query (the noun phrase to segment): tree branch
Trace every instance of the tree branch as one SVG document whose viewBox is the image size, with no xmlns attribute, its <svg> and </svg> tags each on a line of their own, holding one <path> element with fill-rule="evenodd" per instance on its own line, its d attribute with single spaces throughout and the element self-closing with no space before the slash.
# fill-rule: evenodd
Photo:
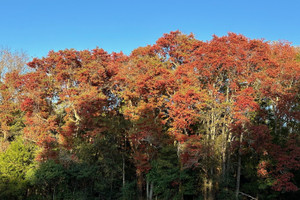
<svg viewBox="0 0 300 200">
<path fill-rule="evenodd" d="M 256 198 L 251 196 L 251 195 L 241 192 L 238 192 L 242 195 L 248 197 L 253 200 L 259 200 Z"/>
</svg>

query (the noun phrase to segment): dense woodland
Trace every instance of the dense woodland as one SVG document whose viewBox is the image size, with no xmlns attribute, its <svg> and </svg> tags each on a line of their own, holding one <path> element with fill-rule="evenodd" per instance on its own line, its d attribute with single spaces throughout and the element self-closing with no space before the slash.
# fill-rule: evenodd
<svg viewBox="0 0 300 200">
<path fill-rule="evenodd" d="M 196 200 L 229 199 L 297 199 L 300 194 L 300 107 L 299 103 L 300 50 L 286 42 L 268 42 L 258 39 L 249 39 L 242 35 L 231 33 L 222 37 L 213 36 L 211 40 L 206 42 L 195 39 L 193 35 L 186 35 L 176 31 L 162 36 L 155 44 L 137 48 L 128 55 L 121 53 L 108 53 L 101 48 L 79 51 L 70 48 L 56 52 L 50 51 L 47 57 L 31 59 L 28 63 L 25 55 L 2 50 L 0 54 L 0 70 L 1 74 L 0 93 L 0 199 L 24 199 L 28 200 L 47 199 L 96 199 L 151 200 L 192 199 Z"/>
</svg>

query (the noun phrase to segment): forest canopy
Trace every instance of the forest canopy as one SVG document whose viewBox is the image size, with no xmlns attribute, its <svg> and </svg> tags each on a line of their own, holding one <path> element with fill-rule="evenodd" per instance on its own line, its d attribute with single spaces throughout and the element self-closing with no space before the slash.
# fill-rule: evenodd
<svg viewBox="0 0 300 200">
<path fill-rule="evenodd" d="M 300 53 L 299 49 L 286 42 L 269 42 L 258 39 L 250 39 L 242 35 L 233 33 L 221 37 L 215 36 L 209 41 L 201 41 L 190 35 L 176 31 L 163 35 L 155 44 L 137 48 L 128 55 L 121 53 L 108 53 L 100 48 L 79 51 L 71 49 L 52 51 L 45 57 L 31 59 L 24 68 L 27 57 L 23 54 L 10 54 L 9 63 L 3 59 L 10 51 L 0 51 L 0 199 L 179 199 L 298 199 L 300 183 L 300 107 L 299 103 Z"/>
</svg>

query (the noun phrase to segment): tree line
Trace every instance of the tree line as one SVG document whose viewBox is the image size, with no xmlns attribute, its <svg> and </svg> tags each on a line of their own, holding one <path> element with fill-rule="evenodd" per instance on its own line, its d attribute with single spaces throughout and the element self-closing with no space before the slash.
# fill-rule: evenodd
<svg viewBox="0 0 300 200">
<path fill-rule="evenodd" d="M 286 42 L 268 42 L 257 39 L 250 39 L 242 35 L 233 33 L 221 37 L 215 36 L 209 41 L 201 41 L 190 35 L 177 31 L 162 35 L 155 44 L 137 48 L 128 55 L 121 53 L 108 53 L 100 48 L 78 51 L 74 49 L 51 51 L 46 57 L 29 60 L 23 53 L 12 53 L 8 50 L 0 52 L 0 199 L 137 199 L 141 200 L 168 199 L 298 199 L 300 182 L 300 107 L 299 103 L 300 50 Z"/>
</svg>

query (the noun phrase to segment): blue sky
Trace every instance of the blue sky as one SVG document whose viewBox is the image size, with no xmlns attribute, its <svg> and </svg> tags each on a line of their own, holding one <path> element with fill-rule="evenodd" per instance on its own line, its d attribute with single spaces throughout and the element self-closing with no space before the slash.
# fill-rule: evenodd
<svg viewBox="0 0 300 200">
<path fill-rule="evenodd" d="M 49 50 L 57 50 L 69 48 L 81 49 L 92 49 L 98 46 L 109 52 L 114 51 L 122 51 L 127 54 L 137 47 L 152 44 L 165 33 L 175 30 L 179 30 L 187 34 L 194 33 L 197 39 L 206 41 L 211 39 L 213 34 L 220 36 L 225 35 L 229 32 L 240 33 L 250 38 L 263 38 L 268 41 L 281 40 L 291 41 L 293 45 L 300 45 L 300 0 L 271 0 L 227 0 L 193 1 L 189 0 L 181 1 L 174 0 L 170 1 L 143 0 L 121 1 L 84 0 L 80 1 L 72 0 L 0 0 L 0 46 L 8 47 L 18 50 L 22 49 L 32 57 L 39 57 L 46 56 Z"/>
</svg>

